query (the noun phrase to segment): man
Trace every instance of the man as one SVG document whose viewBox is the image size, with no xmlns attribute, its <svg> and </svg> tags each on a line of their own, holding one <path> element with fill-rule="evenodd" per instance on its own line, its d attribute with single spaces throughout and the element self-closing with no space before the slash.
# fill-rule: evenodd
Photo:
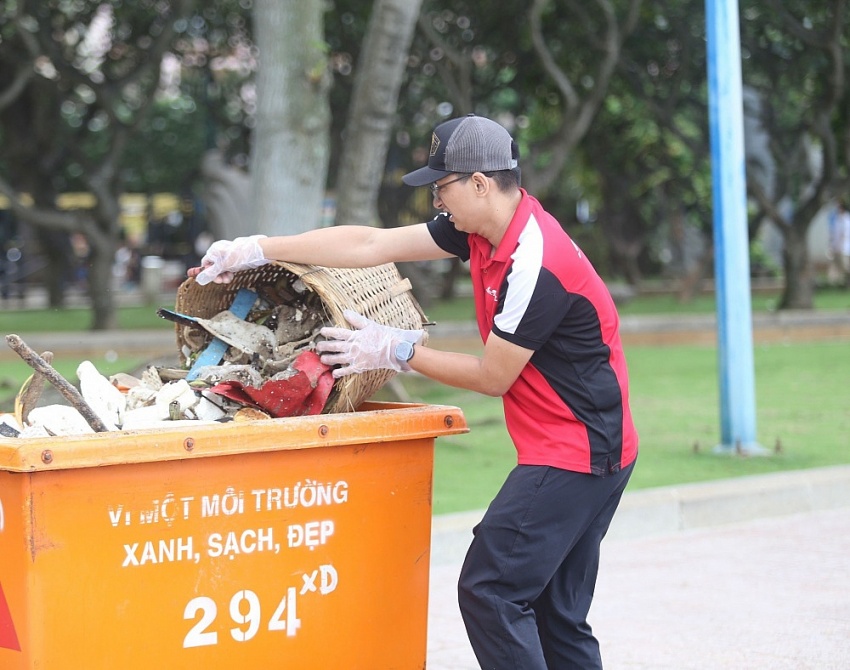
<svg viewBox="0 0 850 670">
<path fill-rule="evenodd" d="M 457 256 L 470 262 L 479 330 L 485 343 L 482 357 L 442 351 L 417 344 L 419 333 L 386 328 L 352 312 L 346 316 L 356 329 L 327 328 L 322 331 L 329 340 L 318 345 L 325 363 L 338 366 L 336 376 L 382 367 L 415 371 L 445 384 L 503 398 L 507 428 L 517 449 L 518 461 L 477 527 L 459 578 L 459 604 L 471 643 L 482 669 L 601 669 L 599 646 L 586 620 L 594 590 L 601 544 L 637 457 L 637 437 L 629 410 L 627 370 L 618 331 L 619 319 L 610 294 L 586 257 L 551 215 L 519 185 L 518 150 L 509 133 L 493 121 L 471 115 L 446 122 L 434 129 L 428 165 L 402 177 L 409 186 L 429 185 L 439 214 L 429 223 L 390 229 L 342 226 L 282 237 L 254 237 L 213 243 L 199 267 L 188 271 L 200 281 L 229 281 L 233 272 L 276 259 L 324 266 L 363 267 L 390 262 L 432 260 Z"/>
</svg>

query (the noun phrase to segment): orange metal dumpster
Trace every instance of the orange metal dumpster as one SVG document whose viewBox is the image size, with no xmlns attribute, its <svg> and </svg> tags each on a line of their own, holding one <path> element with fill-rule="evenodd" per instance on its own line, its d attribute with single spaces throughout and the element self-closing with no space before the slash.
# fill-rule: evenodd
<svg viewBox="0 0 850 670">
<path fill-rule="evenodd" d="M 0 439 L 0 668 L 7 670 L 42 668 L 53 670 L 268 668 L 351 670 L 418 669 L 425 667 L 433 452 L 434 438 L 467 431 L 463 414 L 455 407 L 368 402 L 358 412 L 163 430 L 109 433 L 61 439 Z"/>
</svg>

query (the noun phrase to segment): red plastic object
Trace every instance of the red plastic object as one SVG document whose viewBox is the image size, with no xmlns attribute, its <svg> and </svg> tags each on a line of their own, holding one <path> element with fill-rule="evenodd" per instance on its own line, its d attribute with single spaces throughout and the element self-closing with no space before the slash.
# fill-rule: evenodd
<svg viewBox="0 0 850 670">
<path fill-rule="evenodd" d="M 329 397 L 334 381 L 330 367 L 322 363 L 318 355 L 308 350 L 297 357 L 291 366 L 299 372 L 286 380 L 268 381 L 258 388 L 244 385 L 237 381 L 224 381 L 212 387 L 211 391 L 235 401 L 264 411 L 276 418 L 313 415 L 321 413 Z"/>
</svg>

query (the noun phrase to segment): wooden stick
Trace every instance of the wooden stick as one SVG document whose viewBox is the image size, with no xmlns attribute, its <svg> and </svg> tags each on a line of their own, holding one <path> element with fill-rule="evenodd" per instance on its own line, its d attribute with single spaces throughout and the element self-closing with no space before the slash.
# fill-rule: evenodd
<svg viewBox="0 0 850 670">
<path fill-rule="evenodd" d="M 29 413 L 36 405 L 43 392 L 47 380 L 44 374 L 36 370 L 30 378 L 25 390 L 20 393 L 19 400 L 21 411 L 20 419 L 22 424 L 27 422 Z M 41 354 L 41 358 L 48 364 L 51 364 L 53 359 L 53 352 L 46 351 Z"/>
<path fill-rule="evenodd" d="M 45 377 L 71 404 L 83 417 L 95 432 L 105 432 L 109 429 L 86 402 L 78 390 L 63 377 L 48 363 L 24 342 L 18 335 L 10 334 L 6 336 L 6 341 L 10 348 L 16 352 L 30 366 Z"/>
</svg>

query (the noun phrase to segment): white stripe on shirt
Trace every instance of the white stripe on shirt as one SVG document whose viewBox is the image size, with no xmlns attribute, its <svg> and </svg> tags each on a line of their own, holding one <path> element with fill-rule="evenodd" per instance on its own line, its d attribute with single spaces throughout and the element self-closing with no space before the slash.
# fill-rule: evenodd
<svg viewBox="0 0 850 670">
<path fill-rule="evenodd" d="M 543 258 L 543 234 L 536 219 L 532 214 L 519 237 L 517 248 L 512 255 L 512 264 L 508 276 L 508 287 L 503 309 L 495 318 L 494 326 L 506 333 L 514 334 L 526 312 L 538 280 Z"/>
</svg>

